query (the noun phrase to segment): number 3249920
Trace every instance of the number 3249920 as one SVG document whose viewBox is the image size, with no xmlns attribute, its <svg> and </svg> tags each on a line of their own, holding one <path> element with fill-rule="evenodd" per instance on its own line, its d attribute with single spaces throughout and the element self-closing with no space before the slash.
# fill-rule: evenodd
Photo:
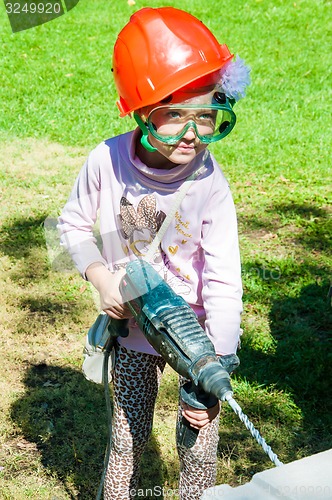
<svg viewBox="0 0 332 500">
<path fill-rule="evenodd" d="M 13 3 L 8 2 L 6 5 L 6 10 L 7 14 L 50 14 L 58 14 L 62 11 L 62 6 L 60 2 L 58 3 L 49 3 L 51 2 L 45 3 L 40 2 L 38 3 L 26 3 L 22 4 L 17 2 Z"/>
</svg>

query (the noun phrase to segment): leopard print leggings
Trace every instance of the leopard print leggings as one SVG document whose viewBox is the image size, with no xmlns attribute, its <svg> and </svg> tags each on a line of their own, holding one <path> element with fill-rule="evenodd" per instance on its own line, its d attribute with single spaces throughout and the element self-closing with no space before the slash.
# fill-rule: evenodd
<svg viewBox="0 0 332 500">
<path fill-rule="evenodd" d="M 129 500 L 135 498 L 138 486 L 140 458 L 148 441 L 152 428 L 153 416 L 155 403 L 165 363 L 161 357 L 127 350 L 122 346 L 116 346 L 116 362 L 113 374 L 113 384 L 114 388 L 113 397 L 114 410 L 113 423 L 113 441 L 104 486 L 104 500 Z M 199 500 L 204 490 L 214 485 L 216 476 L 219 417 L 216 417 L 208 427 L 200 431 L 195 445 L 190 449 L 177 445 L 180 462 L 180 472 L 179 491 L 181 500 Z M 178 423 L 181 416 L 181 409 L 179 404 L 178 417 Z"/>
</svg>

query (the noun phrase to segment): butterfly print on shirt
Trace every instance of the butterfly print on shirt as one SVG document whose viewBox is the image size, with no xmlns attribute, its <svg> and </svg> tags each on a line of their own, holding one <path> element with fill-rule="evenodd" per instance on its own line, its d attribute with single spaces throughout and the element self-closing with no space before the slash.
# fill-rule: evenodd
<svg viewBox="0 0 332 500">
<path fill-rule="evenodd" d="M 143 197 L 137 205 L 137 209 L 123 196 L 120 201 L 120 213 L 119 217 L 121 222 L 123 235 L 126 240 L 132 238 L 134 231 L 142 231 L 145 229 L 149 230 L 152 236 L 155 236 L 162 224 L 166 216 L 165 212 L 156 210 L 156 199 L 154 195 L 150 194 Z"/>
</svg>

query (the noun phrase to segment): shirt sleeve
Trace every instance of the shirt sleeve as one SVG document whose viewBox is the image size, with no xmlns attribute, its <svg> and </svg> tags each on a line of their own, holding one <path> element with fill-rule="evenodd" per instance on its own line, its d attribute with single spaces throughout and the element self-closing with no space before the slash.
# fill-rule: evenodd
<svg viewBox="0 0 332 500">
<path fill-rule="evenodd" d="M 81 275 L 86 279 L 85 272 L 89 265 L 96 262 L 100 262 L 107 266 L 107 262 L 103 257 L 97 245 L 97 240 L 93 233 L 93 228 L 96 222 L 100 203 L 100 171 L 97 159 L 93 157 L 91 152 L 86 162 L 79 174 L 76 180 L 70 196 L 58 220 L 58 228 L 60 235 L 60 245 L 67 249 Z"/>
<path fill-rule="evenodd" d="M 240 325 L 242 309 L 242 293 L 241 270 L 238 236 L 237 218 L 232 196 L 228 184 L 222 192 L 215 190 L 209 201 L 202 226 L 202 247 L 204 254 L 204 265 L 202 277 L 202 294 L 206 318 L 205 327 L 208 335 L 214 344 L 217 354 L 223 355 L 235 353 L 239 342 L 240 334 Z"/>
</svg>

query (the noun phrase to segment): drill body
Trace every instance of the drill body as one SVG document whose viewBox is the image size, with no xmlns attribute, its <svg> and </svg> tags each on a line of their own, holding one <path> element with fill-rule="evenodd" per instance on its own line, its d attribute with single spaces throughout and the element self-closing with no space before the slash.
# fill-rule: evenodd
<svg viewBox="0 0 332 500">
<path fill-rule="evenodd" d="M 192 407 L 203 409 L 214 406 L 218 400 L 224 401 L 227 395 L 232 394 L 229 372 L 222 365 L 215 352 L 214 346 L 199 323 L 195 314 L 185 300 L 174 292 L 171 288 L 159 275 L 151 265 L 142 260 L 136 260 L 127 264 L 126 273 L 120 286 L 121 292 L 137 323 L 149 342 L 154 348 L 177 373 L 188 379 L 188 383 L 184 384 L 181 389 L 181 398 Z M 197 430 L 188 427 L 184 421 L 179 433 L 183 435 L 183 444 L 189 447 L 193 445 L 197 435 Z"/>
</svg>

